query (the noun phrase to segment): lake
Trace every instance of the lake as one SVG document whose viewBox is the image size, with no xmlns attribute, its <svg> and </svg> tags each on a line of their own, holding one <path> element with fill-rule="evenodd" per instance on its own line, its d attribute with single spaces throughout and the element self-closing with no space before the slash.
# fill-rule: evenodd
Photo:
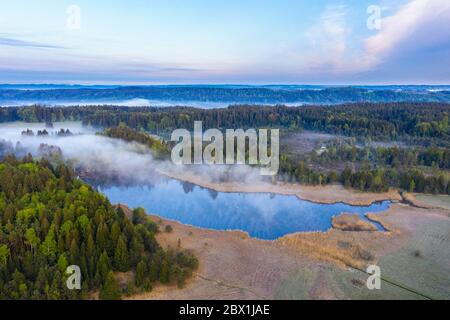
<svg viewBox="0 0 450 320">
<path fill-rule="evenodd" d="M 257 193 L 228 193 L 218 192 L 176 180 L 169 179 L 150 186 L 139 185 L 123 187 L 117 186 L 99 187 L 100 191 L 108 197 L 112 203 L 126 204 L 132 208 L 139 207 L 145 208 L 149 213 L 197 227 L 216 230 L 239 230 L 248 232 L 251 237 L 267 240 L 273 240 L 288 234 L 299 232 L 326 231 L 332 227 L 332 217 L 344 213 L 350 213 L 357 214 L 368 222 L 364 214 L 386 211 L 390 205 L 389 201 L 377 203 L 370 206 L 351 206 L 343 203 L 331 204 L 320 204 L 302 200 L 295 196 L 291 196 Z M 374 223 L 378 230 L 383 231 L 382 227 L 379 223 Z"/>
<path fill-rule="evenodd" d="M 121 175 L 136 184 L 128 187 L 110 186 L 99 188 L 113 203 L 124 203 L 132 208 L 142 207 L 152 214 L 198 227 L 217 230 L 239 230 L 248 232 L 251 237 L 262 239 L 273 240 L 288 234 L 299 232 L 326 231 L 331 228 L 332 217 L 344 213 L 352 213 L 357 214 L 366 221 L 365 214 L 370 212 L 375 213 L 387 210 L 391 202 L 383 202 L 364 207 L 352 206 L 340 203 L 328 205 L 301 200 L 295 196 L 276 195 L 270 194 L 230 193 L 218 192 L 172 179 L 157 178 L 145 168 L 152 168 L 157 165 L 152 159 L 138 150 L 135 145 L 95 135 L 95 129 L 83 127 L 80 122 L 54 123 L 54 129 L 47 129 L 52 133 L 47 137 L 25 137 L 20 133 L 28 128 L 36 132 L 45 128 L 45 124 L 32 124 L 16 122 L 0 124 L 0 142 L 3 138 L 14 146 L 19 142 L 22 148 L 36 156 L 41 143 L 58 146 L 62 151 L 65 157 L 73 163 L 106 174 L 112 173 Z M 68 129 L 76 135 L 62 138 L 54 134 L 61 128 Z M 140 185 L 135 181 L 150 181 L 153 185 Z M 381 231 L 385 230 L 379 223 L 372 222 Z"/>
</svg>

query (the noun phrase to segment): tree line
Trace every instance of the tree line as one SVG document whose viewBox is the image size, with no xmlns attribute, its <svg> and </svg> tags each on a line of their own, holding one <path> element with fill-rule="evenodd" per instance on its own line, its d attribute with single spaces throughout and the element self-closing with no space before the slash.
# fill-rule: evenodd
<svg viewBox="0 0 450 320">
<path fill-rule="evenodd" d="M 154 156 L 158 159 L 165 159 L 170 155 L 171 151 L 169 144 L 164 141 L 164 140 L 153 137 L 144 132 L 139 132 L 128 127 L 124 125 L 119 125 L 121 126 L 105 129 L 103 135 L 111 138 L 120 139 L 129 142 L 137 142 L 144 145 L 148 147 Z"/>
<path fill-rule="evenodd" d="M 376 192 L 383 192 L 388 191 L 391 187 L 405 190 L 411 192 L 437 194 L 450 194 L 449 174 L 442 172 L 425 174 L 424 171 L 417 168 L 411 168 L 401 169 L 393 167 L 386 167 L 382 166 L 378 167 L 365 166 L 356 169 L 346 166 L 344 170 L 340 171 L 332 170 L 318 170 L 304 161 L 298 161 L 289 156 L 283 155 L 280 162 L 280 172 L 276 179 L 279 181 L 294 183 L 299 183 L 317 185 L 324 185 L 336 183 L 340 183 L 347 187 L 363 191 Z"/>
<path fill-rule="evenodd" d="M 359 164 L 386 166 L 400 168 L 420 166 L 446 170 L 450 168 L 450 149 L 434 147 L 424 148 L 420 147 L 392 146 L 373 147 L 369 142 L 367 145 L 359 145 L 355 143 L 347 143 L 337 140 L 333 140 L 323 145 L 324 150 L 316 150 L 299 157 L 308 162 L 325 166 L 345 162 L 353 163 L 356 167 Z"/>
<path fill-rule="evenodd" d="M 20 120 L 30 122 L 38 122 L 74 120 L 83 121 L 84 124 L 105 128 L 114 127 L 124 124 L 134 129 L 141 129 L 155 133 L 162 133 L 181 128 L 192 129 L 194 121 L 202 121 L 205 128 L 245 128 L 276 127 L 313 130 L 348 136 L 369 138 L 375 140 L 392 140 L 404 138 L 413 138 L 418 142 L 425 144 L 440 144 L 447 147 L 449 143 L 449 122 L 450 104 L 444 103 L 409 103 L 364 103 L 322 106 L 309 106 L 295 107 L 278 106 L 274 107 L 249 105 L 231 106 L 227 108 L 210 110 L 181 107 L 164 108 L 144 107 L 131 108 L 110 106 L 68 107 L 54 107 L 50 108 L 41 106 L 0 108 L 0 122 L 15 121 Z"/>
<path fill-rule="evenodd" d="M 360 103 L 329 106 L 305 106 L 296 108 L 283 106 L 231 106 L 227 108 L 210 110 L 181 107 L 165 108 L 139 107 L 133 108 L 110 106 L 48 108 L 40 106 L 21 108 L 0 108 L 0 121 L 22 120 L 27 121 L 53 121 L 78 120 L 88 125 L 106 128 L 105 134 L 111 137 L 143 143 L 151 148 L 156 145 L 152 138 L 142 131 L 165 135 L 178 128 L 193 129 L 193 121 L 202 121 L 204 129 L 213 128 L 283 128 L 287 131 L 310 130 L 330 133 L 354 138 L 364 144 L 373 141 L 401 141 L 406 144 L 415 143 L 415 147 L 357 147 L 356 143 L 352 145 L 328 145 L 326 151 L 320 154 L 315 152 L 300 157 L 291 154 L 282 148 L 281 161 L 281 171 L 277 180 L 314 184 L 339 183 L 362 190 L 379 192 L 394 187 L 417 192 L 448 193 L 448 170 L 450 166 L 449 114 L 450 104 L 442 103 Z M 163 144 L 162 150 L 168 146 Z M 333 168 L 337 163 L 339 168 Z"/>
<path fill-rule="evenodd" d="M 300 89 L 294 87 L 288 88 L 281 86 L 276 87 L 268 86 L 264 87 L 246 86 L 130 86 L 124 87 L 70 88 L 71 89 L 57 88 L 50 90 L 38 88 L 31 90 L 21 90 L 2 88 L 0 95 L 1 100 L 31 101 L 35 100 L 52 101 L 74 101 L 111 99 L 116 101 L 134 99 L 138 97 L 142 99 L 172 101 L 190 101 L 240 103 L 259 103 L 263 104 L 280 103 L 325 103 L 362 102 L 366 101 L 375 102 L 384 102 L 405 101 L 428 102 L 450 101 L 449 91 L 445 90 L 436 92 L 408 90 L 395 90 L 395 88 L 387 88 L 379 89 L 355 87 L 332 87 L 312 88 L 306 87 Z"/>
</svg>

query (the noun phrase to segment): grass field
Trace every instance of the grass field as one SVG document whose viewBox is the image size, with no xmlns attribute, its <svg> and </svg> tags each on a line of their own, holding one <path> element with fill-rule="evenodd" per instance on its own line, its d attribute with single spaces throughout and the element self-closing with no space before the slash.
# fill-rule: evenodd
<svg viewBox="0 0 450 320">
<path fill-rule="evenodd" d="M 165 287 L 157 287 L 151 292 L 131 298 L 138 299 L 298 299 L 303 300 L 328 299 L 398 300 L 403 299 L 450 299 L 450 221 L 446 210 L 417 208 L 404 204 L 394 204 L 388 211 L 377 216 L 390 231 L 385 233 L 375 232 L 347 232 L 334 229 L 326 233 L 303 233 L 290 235 L 276 241 L 263 241 L 251 238 L 240 232 L 224 232 L 200 229 L 155 217 L 155 222 L 163 221 L 162 225 L 169 224 L 174 228 L 172 233 L 159 233 L 158 240 L 163 247 L 174 247 L 180 244 L 182 248 L 192 250 L 199 258 L 200 268 L 184 288 L 179 290 L 170 290 Z M 369 275 L 364 272 L 368 265 L 380 265 L 382 282 L 380 290 L 369 290 L 366 285 Z"/>
<path fill-rule="evenodd" d="M 379 264 L 382 269 L 382 277 L 389 279 L 430 297 L 434 299 L 450 299 L 450 220 L 445 220 L 438 223 L 434 222 L 425 224 L 420 226 L 406 246 L 397 251 L 382 257 Z"/>
<path fill-rule="evenodd" d="M 311 299 L 349 299 L 378 300 L 382 299 L 387 300 L 410 299 L 417 300 L 426 298 L 387 282 L 382 281 L 381 290 L 369 290 L 366 285 L 368 275 L 358 270 L 352 269 L 341 269 L 331 265 L 324 265 L 319 268 L 312 266 L 299 269 L 291 274 L 280 286 L 275 296 L 276 299 L 300 300 Z"/>
<path fill-rule="evenodd" d="M 446 195 L 432 195 L 420 194 L 416 194 L 415 196 L 417 200 L 426 204 L 433 207 L 437 207 L 446 209 L 450 210 L 450 196 Z"/>
</svg>

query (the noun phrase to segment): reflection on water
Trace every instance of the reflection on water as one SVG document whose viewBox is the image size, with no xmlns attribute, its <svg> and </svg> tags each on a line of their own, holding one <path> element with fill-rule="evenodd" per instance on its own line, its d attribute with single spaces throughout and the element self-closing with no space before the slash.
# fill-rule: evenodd
<svg viewBox="0 0 450 320">
<path fill-rule="evenodd" d="M 82 178 L 97 186 L 96 180 L 104 180 L 101 189 L 110 199 L 112 203 L 123 203 L 133 207 L 144 207 L 149 212 L 163 217 L 199 227 L 220 230 L 242 230 L 247 232 L 253 237 L 264 239 L 274 239 L 290 233 L 312 231 L 325 231 L 330 228 L 332 217 L 341 213 L 356 213 L 363 217 L 366 212 L 379 212 L 388 209 L 389 201 L 367 207 L 353 207 L 345 204 L 323 205 L 300 200 L 296 197 L 267 194 L 224 193 L 206 189 L 193 185 L 159 177 L 146 168 L 154 168 L 155 164 L 151 158 L 140 152 L 136 145 L 94 135 L 92 128 L 82 127 L 80 122 L 54 123 L 54 129 L 47 129 L 51 134 L 47 137 L 23 137 L 21 131 L 31 128 L 34 132 L 45 129 L 45 124 L 29 124 L 14 122 L 0 125 L 0 156 L 2 152 L 2 140 L 7 141 L 5 151 L 10 151 L 19 141 L 22 150 L 36 155 L 41 143 L 58 146 L 62 151 L 64 156 L 82 169 L 87 167 Z M 76 135 L 62 138 L 54 134 L 61 128 L 68 129 Z M 136 181 L 149 181 L 153 181 L 154 187 L 135 185 Z M 130 181 L 129 185 L 124 186 L 124 177 Z M 379 229 L 383 228 L 378 224 L 374 223 Z"/>
<path fill-rule="evenodd" d="M 113 203 L 126 204 L 131 207 L 143 207 L 150 213 L 169 219 L 198 227 L 219 230 L 240 230 L 248 232 L 252 237 L 270 240 L 276 239 L 287 234 L 298 232 L 325 231 L 330 230 L 332 217 L 344 213 L 351 213 L 358 214 L 362 217 L 369 212 L 375 213 L 388 210 L 390 202 L 384 202 L 365 207 L 356 207 L 340 203 L 330 205 L 318 204 L 298 199 L 296 196 L 288 196 L 268 194 L 230 193 L 218 192 L 175 180 L 170 179 L 166 181 L 161 181 L 153 186 L 128 186 L 124 187 L 114 186 L 98 187 Z"/>
</svg>

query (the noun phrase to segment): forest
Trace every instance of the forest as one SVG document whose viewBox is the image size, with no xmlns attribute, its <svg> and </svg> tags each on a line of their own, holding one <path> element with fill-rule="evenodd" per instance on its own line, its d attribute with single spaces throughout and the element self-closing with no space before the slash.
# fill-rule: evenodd
<svg viewBox="0 0 450 320">
<path fill-rule="evenodd" d="M 1 88 L 0 93 L 0 100 L 10 101 L 93 101 L 110 100 L 117 101 L 138 98 L 142 99 L 174 101 L 174 105 L 178 101 L 193 101 L 231 103 L 258 103 L 262 104 L 285 103 L 299 103 L 330 104 L 356 102 L 399 102 L 403 101 L 416 102 L 450 102 L 450 94 L 449 90 L 431 91 L 402 90 L 386 87 L 377 89 L 357 87 L 336 87 L 306 88 L 299 89 L 281 86 L 277 87 L 265 86 L 203 86 L 150 86 L 100 87 L 93 88 L 85 87 L 60 88 L 56 87 L 51 90 L 36 88 L 30 90 L 25 89 Z"/>
<path fill-rule="evenodd" d="M 162 158 L 169 156 L 168 145 L 150 136 L 149 132 L 167 138 L 172 130 L 180 128 L 193 129 L 193 121 L 202 121 L 204 129 L 211 128 L 282 128 L 282 138 L 279 181 L 320 185 L 330 183 L 341 183 L 346 186 L 366 191 L 381 192 L 393 187 L 413 192 L 449 194 L 450 190 L 449 184 L 450 152 L 450 127 L 449 123 L 450 103 L 409 103 L 366 103 L 320 106 L 305 106 L 301 107 L 238 105 L 220 109 L 199 109 L 183 107 L 160 108 L 152 107 L 125 107 L 111 106 L 81 107 L 47 107 L 41 106 L 0 108 L 0 122 L 14 121 L 41 122 L 72 120 L 82 121 L 84 125 L 89 125 L 105 130 L 104 134 L 110 137 L 143 143 L 151 149 L 159 149 Z M 283 145 L 283 136 L 304 130 L 327 133 L 340 138 L 322 145 L 323 151 L 301 152 L 294 147 L 289 148 Z M 374 142 L 383 142 L 385 146 L 375 146 Z M 353 142 L 341 142 L 349 137 Z M 389 143 L 399 143 L 401 147 Z"/>
<path fill-rule="evenodd" d="M 446 148 L 409 146 L 378 146 L 371 143 L 361 144 L 356 143 L 354 139 L 340 139 L 336 138 L 319 144 L 317 148 L 309 152 L 303 153 L 286 146 L 282 150 L 281 155 L 279 180 L 289 182 L 297 182 L 307 184 L 320 185 L 339 182 L 346 186 L 363 191 L 379 192 L 386 191 L 392 187 L 412 192 L 436 194 L 449 194 L 450 180 L 448 171 L 450 164 L 450 150 Z"/>
<path fill-rule="evenodd" d="M 185 281 L 198 266 L 198 261 L 191 253 L 180 248 L 164 249 L 156 242 L 155 234 L 159 232 L 159 225 L 148 220 L 143 209 L 135 209 L 131 216 L 127 216 L 121 206 L 113 207 L 105 197 L 77 178 L 71 168 L 63 164 L 52 164 L 44 159 L 36 161 L 29 155 L 20 160 L 12 156 L 6 156 L 0 163 L 0 299 L 86 299 L 94 297 L 97 292 L 99 299 L 119 299 L 124 295 L 151 290 L 155 284 L 177 284 L 182 287 Z M 82 277 L 82 290 L 69 290 L 66 284 L 67 277 L 66 268 L 72 265 L 80 266 Z M 130 280 L 126 283 L 119 282 L 116 273 L 130 274 Z"/>
<path fill-rule="evenodd" d="M 444 103 L 359 103 L 330 106 L 313 106 L 293 107 L 279 106 L 273 107 L 248 105 L 232 106 L 221 109 L 200 109 L 184 107 L 169 107 L 165 108 L 147 107 L 137 107 L 133 108 L 108 106 L 68 107 L 47 107 L 41 106 L 19 107 L 8 107 L 0 108 L 0 122 L 16 121 L 37 122 L 74 120 L 81 121 L 85 124 L 105 128 L 117 126 L 122 123 L 134 129 L 141 129 L 158 134 L 169 132 L 179 128 L 193 129 L 193 121 L 202 121 L 204 128 L 246 128 L 275 127 L 312 130 L 348 136 L 369 138 L 373 140 L 393 140 L 402 139 L 415 144 L 449 146 L 449 120 L 450 104 Z"/>
<path fill-rule="evenodd" d="M 340 183 L 347 187 L 370 192 L 384 192 L 393 187 L 411 192 L 441 194 L 450 194 L 450 178 L 446 171 L 450 166 L 450 150 L 440 148 L 424 148 L 370 147 L 359 148 L 354 144 L 338 143 L 334 140 L 327 144 L 327 149 L 318 155 L 317 150 L 298 156 L 292 156 L 282 153 L 280 160 L 280 172 L 274 180 L 285 182 L 318 185 Z M 153 139 L 147 134 L 137 131 L 122 125 L 106 130 L 108 136 L 128 141 L 134 141 L 147 145 L 160 160 L 169 160 L 169 153 L 168 144 L 163 144 L 166 148 L 154 148 Z M 333 170 L 337 163 L 341 165 L 340 170 Z"/>
</svg>

